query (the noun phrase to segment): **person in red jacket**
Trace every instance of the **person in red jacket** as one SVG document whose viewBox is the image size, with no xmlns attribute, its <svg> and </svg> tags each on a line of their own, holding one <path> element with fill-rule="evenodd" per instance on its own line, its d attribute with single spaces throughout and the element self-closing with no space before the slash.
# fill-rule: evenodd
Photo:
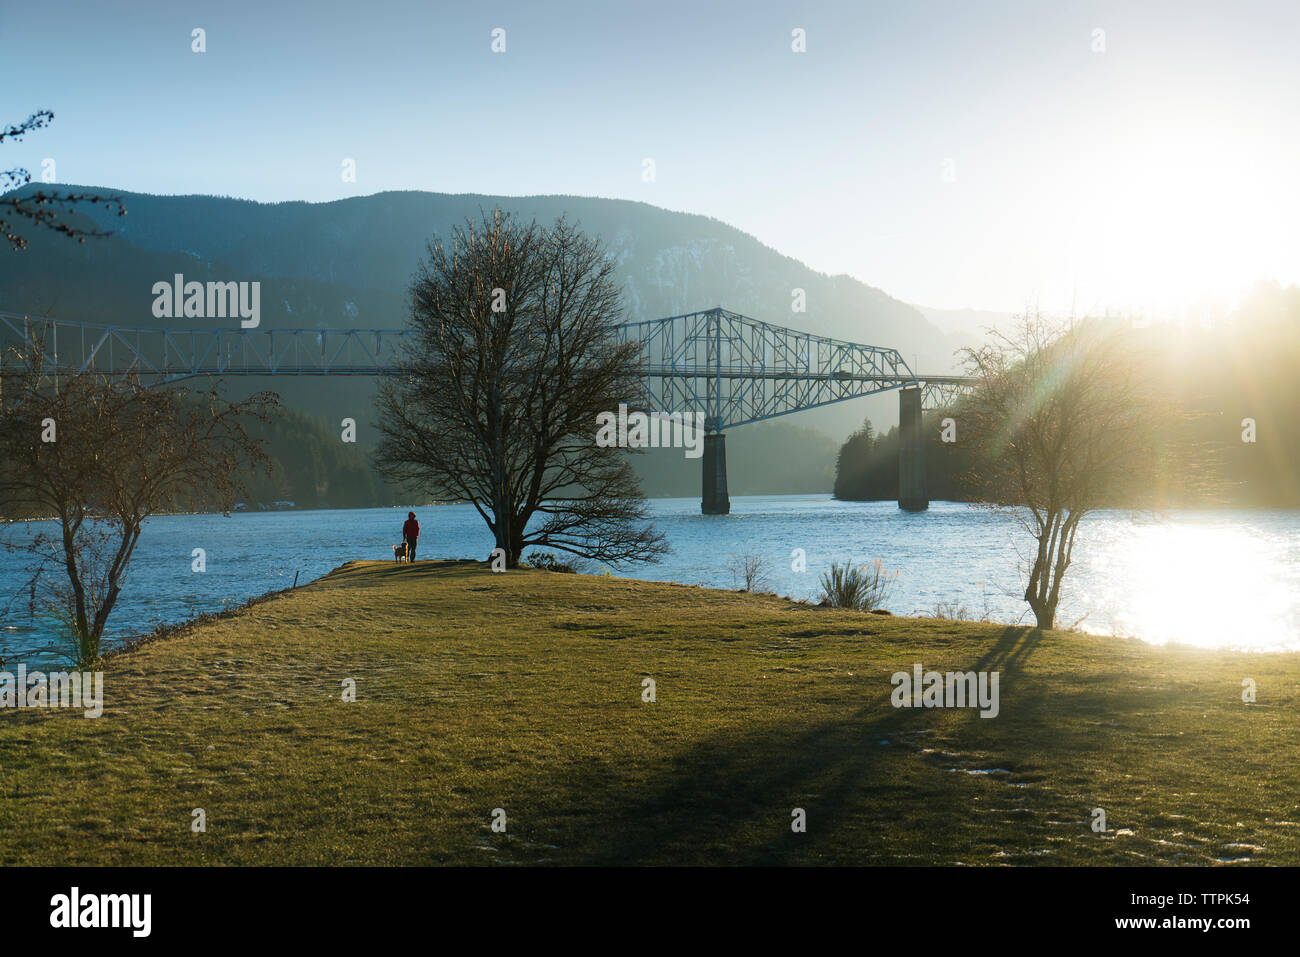
<svg viewBox="0 0 1300 957">
<path fill-rule="evenodd" d="M 415 560 L 416 549 L 418 536 L 420 531 L 420 527 L 414 512 L 408 512 L 408 518 L 402 528 L 402 534 L 407 546 L 407 560 L 411 562 Z"/>
</svg>

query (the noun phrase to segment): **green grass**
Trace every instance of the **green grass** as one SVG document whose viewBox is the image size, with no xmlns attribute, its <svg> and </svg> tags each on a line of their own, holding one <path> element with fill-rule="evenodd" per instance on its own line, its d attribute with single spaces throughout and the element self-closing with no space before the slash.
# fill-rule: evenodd
<svg viewBox="0 0 1300 957">
<path fill-rule="evenodd" d="M 1150 647 L 1131 641 L 996 625 L 876 616 L 695 587 L 525 570 L 496 575 L 477 564 L 352 562 L 324 579 L 114 658 L 105 677 L 105 713 L 98 721 L 67 711 L 0 711 L 0 862 L 8 864 L 985 864 L 1300 863 L 1300 732 L 1296 718 L 1300 657 Z M 1001 715 L 982 720 L 974 710 L 892 708 L 889 675 L 916 662 L 937 670 L 1000 670 Z M 1090 831 L 1093 807 L 1105 808 L 1110 834 Z M 808 833 L 791 833 L 791 808 L 806 809 Z M 191 809 L 206 809 L 208 832 L 191 832 Z M 501 806 L 507 813 L 507 833 L 490 830 L 491 812 Z M 1241 681 L 1257 681 L 1259 702 L 1242 704 Z M 657 702 L 640 700 L 645 676 L 657 683 Z M 356 679 L 358 701 L 340 700 L 345 678 Z"/>
</svg>

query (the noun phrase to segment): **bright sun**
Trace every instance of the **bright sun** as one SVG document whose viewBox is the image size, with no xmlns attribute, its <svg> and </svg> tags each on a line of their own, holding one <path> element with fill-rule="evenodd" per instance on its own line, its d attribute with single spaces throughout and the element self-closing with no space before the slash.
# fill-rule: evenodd
<svg viewBox="0 0 1300 957">
<path fill-rule="evenodd" d="M 1073 183 L 1062 184 L 1063 203 L 1073 214 L 1065 218 L 1072 272 L 1101 299 L 1153 314 L 1180 310 L 1199 302 L 1216 301 L 1231 307 L 1257 279 L 1290 277 L 1300 259 L 1300 243 L 1285 208 L 1292 200 L 1276 191 L 1293 175 L 1277 167 L 1287 152 L 1254 130 L 1249 137 L 1204 130 L 1165 131 L 1142 132 L 1086 150 L 1070 173 Z"/>
</svg>

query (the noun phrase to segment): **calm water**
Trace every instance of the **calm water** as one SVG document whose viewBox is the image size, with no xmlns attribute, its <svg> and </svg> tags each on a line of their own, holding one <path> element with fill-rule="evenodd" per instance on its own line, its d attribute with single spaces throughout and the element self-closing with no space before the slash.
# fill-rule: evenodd
<svg viewBox="0 0 1300 957">
<path fill-rule="evenodd" d="M 614 569 L 618 575 L 731 588 L 737 585 L 728 567 L 732 556 L 755 554 L 766 560 L 768 584 L 781 595 L 815 597 L 821 572 L 833 562 L 882 559 L 887 569 L 899 571 L 885 606 L 899 614 L 932 614 L 938 602 L 963 606 L 971 617 L 1010 622 L 1032 621 L 1023 599 L 1022 554 L 1028 554 L 1026 535 L 1011 516 L 959 503 L 934 503 L 927 513 L 904 513 L 891 503 L 846 503 L 814 495 L 733 498 L 731 516 L 701 516 L 697 498 L 654 500 L 655 521 L 674 549 L 662 564 Z M 1152 641 L 1267 650 L 1300 650 L 1300 512 L 1276 510 L 1175 511 L 1155 521 L 1123 512 L 1097 513 L 1082 527 L 1058 624 Z M 312 580 L 353 558 L 390 559 L 407 507 L 400 508 L 160 517 L 150 521 L 142 537 L 125 591 L 109 625 L 114 638 L 144 632 L 159 622 L 173 622 L 240 603 L 256 595 Z M 419 558 L 485 558 L 493 545 L 485 525 L 470 506 L 415 507 L 422 524 Z M 29 618 L 21 596 L 0 617 L 0 657 L 37 659 L 55 638 L 50 624 Z M 0 550 L 0 609 L 21 590 L 23 558 Z M 206 550 L 206 573 L 191 572 L 191 551 L 200 547 Z M 808 571 L 793 571 L 793 550 L 804 549 Z M 10 535 L 32 534 L 31 526 L 18 526 Z"/>
</svg>

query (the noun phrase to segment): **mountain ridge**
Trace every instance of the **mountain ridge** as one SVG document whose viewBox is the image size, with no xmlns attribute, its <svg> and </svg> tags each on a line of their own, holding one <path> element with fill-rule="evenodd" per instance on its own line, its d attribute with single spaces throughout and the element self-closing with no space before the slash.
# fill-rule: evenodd
<svg viewBox="0 0 1300 957">
<path fill-rule="evenodd" d="M 129 211 L 125 218 L 88 205 L 78 212 L 138 249 L 177 253 L 263 278 L 300 278 L 403 293 L 430 240 L 470 216 L 499 207 L 546 224 L 564 213 L 573 223 L 598 235 L 619 263 L 628 319 L 647 319 L 721 305 L 739 312 L 811 332 L 898 348 L 906 353 L 942 353 L 945 336 L 919 310 L 848 274 L 822 272 L 719 220 L 702 214 L 667 210 L 641 200 L 607 199 L 556 194 L 515 197 L 471 193 L 451 194 L 412 190 L 393 190 L 320 202 L 289 200 L 270 202 L 201 194 L 159 195 L 101 187 L 59 184 L 59 189 L 121 198 Z M 793 290 L 803 288 L 809 304 L 805 313 L 791 312 Z M 400 313 L 378 325 L 400 325 Z M 49 186 L 32 184 L 22 189 L 30 193 Z"/>
<path fill-rule="evenodd" d="M 186 320 L 153 318 L 153 284 L 182 273 L 187 280 L 261 281 L 261 328 L 395 328 L 406 324 L 409 282 L 433 238 L 495 206 L 545 225 L 561 215 L 599 237 L 614 260 L 623 295 L 625 321 L 659 318 L 717 306 L 801 331 L 896 349 L 929 373 L 951 367 L 952 341 L 917 309 L 849 275 L 822 273 L 724 222 L 702 214 L 670 211 L 641 200 L 606 199 L 555 194 L 521 197 L 394 190 L 315 203 L 299 200 L 271 202 L 202 194 L 163 195 L 59 183 L 57 190 L 120 197 L 127 209 L 125 218 L 86 203 L 68 216 L 108 231 L 109 236 L 80 244 L 48 232 L 32 233 L 30 250 L 0 258 L 0 310 L 134 326 L 185 325 Z M 742 454 L 746 428 L 733 439 L 737 487 L 756 491 L 830 491 L 836 442 L 819 445 L 794 430 L 811 427 L 836 440 L 848 436 L 868 414 L 881 431 L 897 419 L 897 399 L 886 394 L 799 413 L 764 430 L 765 457 Z M 373 383 L 278 376 L 273 385 L 289 405 L 331 423 L 348 416 L 363 424 L 373 418 Z M 698 467 L 664 461 L 652 467 L 648 485 L 658 494 L 685 493 L 698 486 Z M 796 288 L 805 292 L 807 312 L 792 311 Z M 257 380 L 229 383 L 234 392 L 248 391 Z M 48 184 L 30 184 L 20 193 L 51 189 Z"/>
</svg>

